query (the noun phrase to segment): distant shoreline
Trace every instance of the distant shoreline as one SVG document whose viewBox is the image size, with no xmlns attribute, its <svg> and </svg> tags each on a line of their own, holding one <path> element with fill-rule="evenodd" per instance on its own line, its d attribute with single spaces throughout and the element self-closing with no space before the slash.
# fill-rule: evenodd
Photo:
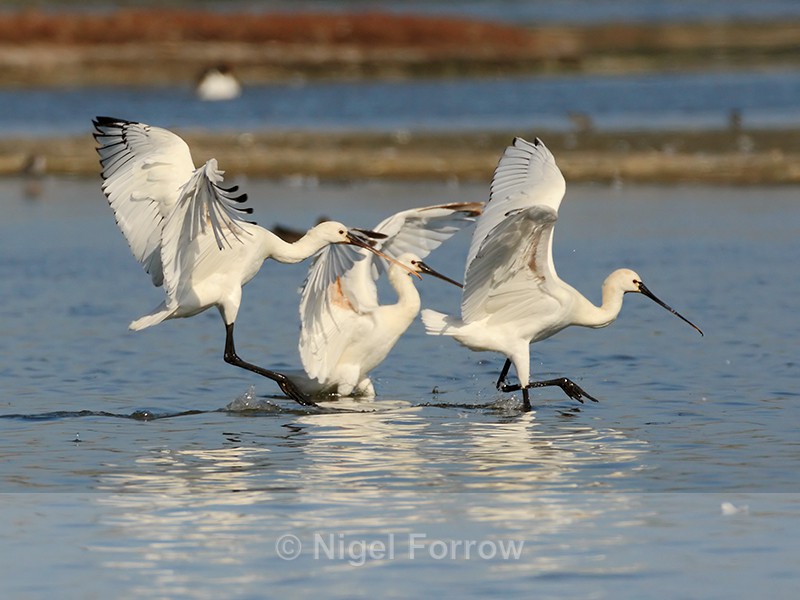
<svg viewBox="0 0 800 600">
<path fill-rule="evenodd" d="M 0 13 L 0 86 L 148 85 L 191 82 L 205 67 L 224 62 L 233 67 L 245 84 L 314 79 L 336 80 L 349 79 L 486 76 L 565 72 L 574 73 L 615 74 L 672 70 L 721 70 L 800 65 L 797 41 L 800 37 L 800 21 L 571 25 L 531 25 L 479 21 L 463 18 L 369 12 L 349 13 L 244 13 L 170 9 L 121 9 L 109 11 L 50 11 L 31 9 Z"/>
<path fill-rule="evenodd" d="M 206 66 L 222 62 L 231 65 L 245 85 L 277 81 L 398 79 L 547 73 L 610 74 L 688 70 L 719 71 L 749 68 L 800 67 L 800 22 L 749 22 L 633 24 L 535 27 L 524 24 L 492 23 L 459 18 L 379 13 L 216 13 L 200 10 L 45 11 L 32 9 L 0 13 L 0 87 L 121 86 L 187 84 Z M 491 132 L 447 131 L 431 133 L 283 132 L 223 133 L 180 132 L 190 144 L 197 163 L 214 156 L 228 173 L 272 178 L 309 177 L 325 180 L 396 179 L 488 181 L 500 154 L 514 135 L 542 135 L 571 181 L 698 182 L 716 184 L 800 184 L 800 131 L 731 129 L 705 131 L 621 132 L 588 130 L 571 132 L 495 131 Z M 85 137 L 0 139 L 0 175 L 21 175 L 31 163 L 48 175 L 95 176 L 99 170 L 88 123 Z"/>
<path fill-rule="evenodd" d="M 488 182 L 501 153 L 515 134 L 530 138 L 537 134 L 548 144 L 569 182 L 696 183 L 730 185 L 776 185 L 800 183 L 800 131 L 773 130 L 757 131 L 588 132 L 584 134 L 522 131 L 409 133 L 405 132 L 367 133 L 298 132 L 280 133 L 206 133 L 180 130 L 180 134 L 188 141 L 197 165 L 214 156 L 228 176 L 250 176 L 274 179 L 309 178 L 325 181 L 344 181 L 377 179 Z M 94 140 L 88 135 L 48 139 L 0 139 L 0 176 L 24 175 L 26 166 L 36 157 L 48 175 L 88 177 L 98 176 L 99 169 Z"/>
</svg>

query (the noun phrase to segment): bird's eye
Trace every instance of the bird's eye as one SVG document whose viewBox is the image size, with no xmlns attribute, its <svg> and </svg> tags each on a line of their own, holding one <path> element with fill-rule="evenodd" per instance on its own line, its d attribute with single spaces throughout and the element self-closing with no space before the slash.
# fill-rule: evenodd
<svg viewBox="0 0 800 600">
<path fill-rule="evenodd" d="M 343 230 L 339 230 L 339 234 L 341 235 L 345 235 L 346 232 Z"/>
</svg>

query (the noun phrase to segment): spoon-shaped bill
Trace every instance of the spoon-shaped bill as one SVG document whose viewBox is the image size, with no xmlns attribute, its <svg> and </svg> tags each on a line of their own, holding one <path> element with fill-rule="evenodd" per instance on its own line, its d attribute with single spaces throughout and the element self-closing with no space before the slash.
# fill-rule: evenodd
<svg viewBox="0 0 800 600">
<path fill-rule="evenodd" d="M 420 275 L 412 269 L 380 251 L 351 231 L 348 231 L 347 236 L 348 243 L 365 249 L 377 255 L 391 263 L 396 264 L 415 276 L 421 279 Z"/>
<path fill-rule="evenodd" d="M 464 288 L 462 284 L 436 271 L 429 266 L 425 263 L 421 261 L 415 261 L 420 273 L 424 273 L 440 279 L 447 282 L 452 284 L 460 288 Z"/>
<path fill-rule="evenodd" d="M 646 296 L 685 322 L 691 326 L 703 336 L 703 331 L 671 307 L 657 297 L 640 281 L 638 283 L 639 292 Z"/>
</svg>

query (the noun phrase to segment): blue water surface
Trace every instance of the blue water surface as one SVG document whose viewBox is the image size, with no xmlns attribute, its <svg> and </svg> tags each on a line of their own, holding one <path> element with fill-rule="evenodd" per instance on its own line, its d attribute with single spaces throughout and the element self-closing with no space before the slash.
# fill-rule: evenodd
<svg viewBox="0 0 800 600">
<path fill-rule="evenodd" d="M 800 88 L 800 72 L 789 70 L 733 72 L 644 74 L 621 76 L 589 76 L 585 75 L 358 82 L 321 82 L 248 86 L 240 98 L 223 102 L 204 102 L 196 99 L 188 87 L 36 89 L 0 89 L 0 133 L 9 136 L 29 135 L 40 136 L 87 134 L 90 120 L 96 115 L 109 115 L 171 127 L 214 131 L 349 130 L 372 131 L 413 130 L 417 131 L 510 129 L 571 130 L 571 116 L 576 113 L 588 116 L 598 129 L 717 129 L 727 127 L 732 110 L 739 113 L 743 126 L 774 128 L 797 126 L 800 121 L 797 99 Z"/>
<path fill-rule="evenodd" d="M 704 329 L 705 338 L 642 296 L 627 296 L 620 319 L 605 330 L 567 330 L 531 349 L 534 376 L 570 375 L 601 401 L 580 406 L 553 387 L 535 393 L 533 413 L 520 412 L 520 396 L 494 391 L 501 356 L 472 353 L 449 340 L 427 337 L 417 321 L 373 375 L 379 398 L 329 411 L 308 410 L 280 397 L 275 384 L 222 362 L 223 326 L 215 311 L 132 334 L 126 324 L 155 306 L 162 296 L 131 256 L 95 180 L 46 180 L 37 199 L 24 196 L 24 181 L 0 180 L 5 215 L 0 224 L 0 500 L 4 516 L 3 597 L 87 597 L 252 598 L 268 596 L 389 597 L 519 595 L 554 598 L 688 597 L 794 597 L 798 584 L 800 486 L 796 341 L 800 335 L 797 313 L 800 216 L 796 187 L 570 186 L 560 212 L 554 248 L 559 274 L 597 303 L 604 275 L 620 265 L 635 268 L 654 292 Z M 357 226 L 372 226 L 392 211 L 425 204 L 484 199 L 484 185 L 369 183 L 303 186 L 243 179 L 260 223 L 307 227 L 323 213 Z M 237 325 L 238 349 L 243 358 L 284 371 L 299 368 L 297 294 L 307 266 L 268 263 L 246 289 Z M 459 278 L 469 236 L 461 234 L 427 260 L 437 269 Z M 419 282 L 424 306 L 457 311 L 458 290 L 435 280 Z M 261 410 L 233 410 L 249 402 Z"/>
</svg>

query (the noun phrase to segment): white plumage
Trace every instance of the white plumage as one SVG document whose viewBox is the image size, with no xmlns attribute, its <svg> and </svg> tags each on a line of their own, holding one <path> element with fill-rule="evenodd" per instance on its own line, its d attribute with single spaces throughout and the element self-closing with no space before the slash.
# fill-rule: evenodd
<svg viewBox="0 0 800 600">
<path fill-rule="evenodd" d="M 287 243 L 269 231 L 245 219 L 253 210 L 243 206 L 247 195 L 235 196 L 237 187 L 223 188 L 223 175 L 213 157 L 196 170 L 188 146 L 180 137 L 165 129 L 119 119 L 96 117 L 94 124 L 104 182 L 102 188 L 135 257 L 150 275 L 154 285 L 164 287 L 165 300 L 151 312 L 131 323 L 131 329 L 139 330 L 169 319 L 193 316 L 213 306 L 218 308 L 226 327 L 225 361 L 275 380 L 287 395 L 302 403 L 310 403 L 284 375 L 244 362 L 236 355 L 233 331 L 242 295 L 242 287 L 254 277 L 267 257 L 286 263 L 299 262 L 331 243 L 367 245 L 340 223 L 330 221 L 317 225 L 295 243 Z"/>
<path fill-rule="evenodd" d="M 420 296 L 408 274 L 393 264 L 388 270 L 388 280 L 398 295 L 397 304 L 379 305 L 376 282 L 381 272 L 386 271 L 386 262 L 361 249 L 338 246 L 330 246 L 320 251 L 314 259 L 302 291 L 300 304 L 301 330 L 299 349 L 304 369 L 322 393 L 335 393 L 342 396 L 375 396 L 374 387 L 367 374 L 381 363 L 413 321 L 420 309 Z M 482 203 L 457 203 L 424 207 L 401 211 L 378 224 L 372 231 L 383 237 L 376 240 L 375 245 L 386 255 L 410 266 L 413 271 L 443 277 L 423 263 L 422 259 L 462 228 L 472 224 L 482 208 Z"/>
<path fill-rule="evenodd" d="M 427 309 L 420 313 L 428 334 L 451 336 L 471 350 L 500 352 L 508 358 L 496 386 L 503 391 L 522 390 L 524 407 L 530 409 L 528 388 L 558 385 L 573 399 L 593 398 L 568 378 L 560 378 L 536 382 L 530 382 L 530 343 L 550 337 L 570 325 L 598 328 L 607 326 L 618 317 L 624 293 L 635 292 L 644 294 L 697 329 L 696 327 L 652 294 L 631 269 L 619 269 L 608 276 L 602 287 L 602 305 L 598 308 L 571 286 L 558 278 L 552 258 L 553 232 L 560 204 L 565 192 L 565 181 L 551 153 L 538 138 L 532 144 L 517 137 L 503 154 L 496 168 L 490 191 L 490 199 L 476 225 L 467 260 L 460 318 Z M 513 385 L 506 384 L 505 379 L 511 363 L 515 366 L 520 383 Z"/>
</svg>

